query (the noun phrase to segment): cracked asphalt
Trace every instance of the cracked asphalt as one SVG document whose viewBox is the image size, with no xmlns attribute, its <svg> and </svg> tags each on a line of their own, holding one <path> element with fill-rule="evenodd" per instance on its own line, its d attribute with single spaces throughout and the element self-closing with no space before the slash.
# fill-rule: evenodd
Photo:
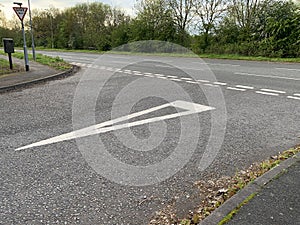
<svg viewBox="0 0 300 225">
<path fill-rule="evenodd" d="M 0 224 L 147 224 L 155 212 L 173 201 L 177 201 L 178 214 L 184 216 L 200 199 L 196 198 L 193 183 L 200 179 L 208 179 L 212 176 L 231 175 L 238 169 L 245 168 L 254 162 L 259 161 L 299 143 L 300 107 L 300 64 L 290 64 L 221 60 L 206 60 L 207 66 L 193 58 L 108 55 L 97 60 L 99 55 L 80 53 L 59 53 L 51 52 L 50 55 L 59 55 L 69 62 L 80 65 L 83 69 L 74 76 L 6 93 L 0 94 Z M 215 110 L 165 120 L 112 131 L 31 148 L 21 151 L 14 151 L 18 148 L 73 131 L 74 128 L 83 128 L 92 125 L 90 118 L 97 124 L 162 105 L 170 101 L 189 100 L 195 103 L 214 106 Z M 189 156 L 187 162 L 182 165 L 180 161 L 171 161 L 178 164 L 178 172 L 157 169 L 157 172 L 171 174 L 168 179 L 156 180 L 155 176 L 149 178 L 155 184 L 143 186 L 123 185 L 116 182 L 95 169 L 89 160 L 94 158 L 97 164 L 97 157 L 103 153 L 104 148 L 112 156 L 127 165 L 136 166 L 154 165 L 167 159 L 181 143 L 183 147 L 175 160 Z M 197 168 L 211 138 L 212 122 L 214 117 L 217 123 L 223 119 L 218 103 L 226 105 L 226 125 L 225 136 L 212 163 L 203 172 Z M 179 108 L 169 107 L 132 118 L 130 123 L 182 112 Z M 96 97 L 94 111 L 90 111 L 92 92 L 98 85 L 102 87 Z M 89 159 L 82 150 L 82 146 L 86 146 L 94 154 L 88 154 Z M 110 160 L 106 160 L 107 168 L 119 168 Z M 100 139 L 103 144 L 99 152 L 94 149 Z M 125 179 L 129 175 L 125 172 L 115 175 Z M 81 82 L 80 95 L 77 95 L 80 80 L 85 77 L 89 78 Z M 144 170 L 134 176 L 143 176 Z M 74 102 L 75 96 L 80 96 L 79 100 Z M 142 98 L 136 98 L 135 92 Z M 215 77 L 207 76 L 214 73 Z M 189 98 L 183 96 L 183 91 Z"/>
</svg>

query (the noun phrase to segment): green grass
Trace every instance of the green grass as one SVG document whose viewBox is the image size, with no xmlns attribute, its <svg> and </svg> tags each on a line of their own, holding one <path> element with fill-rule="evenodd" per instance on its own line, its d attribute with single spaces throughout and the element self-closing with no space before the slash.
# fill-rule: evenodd
<svg viewBox="0 0 300 225">
<path fill-rule="evenodd" d="M 88 53 L 101 54 L 108 53 L 113 54 L 134 55 L 144 55 L 151 56 L 156 55 L 156 56 L 177 57 L 181 57 L 194 58 L 196 57 L 214 59 L 223 59 L 238 60 L 259 61 L 277 62 L 294 63 L 300 63 L 300 58 L 276 58 L 257 56 L 244 56 L 236 54 L 198 54 L 189 53 L 185 54 L 181 53 L 148 53 L 136 52 L 132 52 L 114 51 L 114 50 L 107 52 L 96 50 L 79 50 L 61 49 L 57 49 L 39 48 L 41 47 L 37 48 L 40 50 L 51 51 L 56 51 L 63 52 L 68 51 L 73 52 Z"/>
<path fill-rule="evenodd" d="M 53 57 L 48 56 L 40 54 L 36 54 L 36 62 L 37 62 L 44 65 L 49 66 L 58 70 L 66 70 L 71 68 L 71 65 L 66 62 L 62 59 L 58 57 L 53 58 Z M 16 52 L 11 55 L 14 57 L 20 59 L 24 59 L 24 55 L 23 52 Z M 29 60 L 33 62 L 33 58 L 32 54 L 28 54 Z M 1 49 L 0 54 L 5 54 Z"/>
<path fill-rule="evenodd" d="M 245 56 L 234 54 L 201 54 L 198 56 L 202 58 L 221 59 L 240 60 L 256 61 L 260 61 L 279 62 L 285 62 L 298 63 L 300 62 L 300 58 L 276 58 L 257 56 Z"/>
<path fill-rule="evenodd" d="M 237 214 L 241 208 L 245 205 L 257 195 L 257 193 L 254 193 L 249 196 L 241 203 L 233 210 L 217 224 L 219 225 L 223 225 L 230 221 L 233 217 L 233 216 Z"/>
<path fill-rule="evenodd" d="M 4 75 L 20 71 L 22 69 L 17 65 L 13 64 L 13 70 L 10 69 L 10 66 L 9 61 L 4 59 L 0 58 L 0 76 L 3 75 Z"/>
</svg>

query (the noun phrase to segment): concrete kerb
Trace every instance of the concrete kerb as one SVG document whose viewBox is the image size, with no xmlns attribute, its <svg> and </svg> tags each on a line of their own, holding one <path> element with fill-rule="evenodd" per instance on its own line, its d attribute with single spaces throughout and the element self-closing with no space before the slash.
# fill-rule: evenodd
<svg viewBox="0 0 300 225">
<path fill-rule="evenodd" d="M 72 65 L 72 68 L 66 71 L 61 72 L 53 75 L 45 76 L 45 77 L 32 80 L 7 86 L 5 87 L 0 87 L 0 93 L 6 92 L 19 89 L 19 88 L 23 88 L 36 84 L 48 81 L 66 77 L 70 76 L 74 74 L 79 71 L 80 67 L 76 66 L 77 65 Z"/>
<path fill-rule="evenodd" d="M 235 195 L 229 199 L 223 204 L 202 221 L 201 220 L 200 225 L 215 225 L 217 224 L 226 216 L 233 210 L 241 204 L 245 199 L 251 195 L 251 194 L 260 192 L 266 185 L 267 184 L 273 180 L 279 175 L 285 171 L 299 160 L 300 160 L 300 153 L 299 153 L 294 156 L 282 162 L 277 166 L 272 169 L 251 183 L 247 185 L 244 189 L 241 190 Z"/>
</svg>

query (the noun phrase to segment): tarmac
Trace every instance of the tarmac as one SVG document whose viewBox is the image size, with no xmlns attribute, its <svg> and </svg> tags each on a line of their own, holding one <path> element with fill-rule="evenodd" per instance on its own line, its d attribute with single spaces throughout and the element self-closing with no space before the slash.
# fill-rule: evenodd
<svg viewBox="0 0 300 225">
<path fill-rule="evenodd" d="M 204 220 L 199 225 L 216 225 L 223 219 L 233 210 L 239 206 L 251 195 L 256 194 L 247 204 L 243 205 L 233 217 L 225 224 L 232 225 L 300 225 L 300 152 L 297 155 L 283 162 L 257 179 L 239 192 L 214 211 Z M 4 92 L 26 87 L 34 84 L 71 75 L 76 71 L 76 66 L 67 71 L 59 71 L 49 67 L 34 62 L 30 62 L 30 71 L 26 72 L 21 72 L 0 76 L 0 92 Z M 13 58 L 13 62 L 24 66 L 23 60 Z M 8 57 L 0 55 L 1 58 L 6 58 Z"/>
<path fill-rule="evenodd" d="M 22 88 L 31 85 L 43 82 L 54 79 L 56 79 L 74 74 L 74 71 L 75 73 L 77 69 L 78 68 L 74 67 L 69 70 L 64 71 L 56 70 L 50 67 L 37 63 L 33 61 L 30 61 L 30 66 L 29 64 L 30 69 L 27 73 L 25 70 L 25 65 L 24 60 L 13 58 L 13 64 L 17 64 L 22 66 L 23 70 L 23 71 L 0 76 L 0 93 L 19 88 Z M 7 59 L 8 59 L 8 57 L 0 54 L 0 58 Z"/>
</svg>

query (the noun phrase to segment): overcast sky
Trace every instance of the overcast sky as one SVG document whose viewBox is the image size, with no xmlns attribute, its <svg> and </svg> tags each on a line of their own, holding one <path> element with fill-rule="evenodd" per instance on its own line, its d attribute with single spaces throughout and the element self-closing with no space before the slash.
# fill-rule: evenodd
<svg viewBox="0 0 300 225">
<path fill-rule="evenodd" d="M 83 3 L 102 2 L 116 7 L 123 8 L 127 12 L 131 14 L 132 14 L 132 9 L 136 0 L 30 0 L 31 8 L 32 9 L 45 9 L 51 7 L 49 6 L 53 6 L 56 8 L 65 9 L 63 8 L 71 7 L 79 3 Z M 13 5 L 13 2 L 22 2 L 24 7 L 28 7 L 28 0 L 0 0 L 0 10 L 5 12 L 7 19 L 11 19 L 11 18 L 14 13 L 13 9 L 11 8 L 15 5 Z"/>
</svg>

